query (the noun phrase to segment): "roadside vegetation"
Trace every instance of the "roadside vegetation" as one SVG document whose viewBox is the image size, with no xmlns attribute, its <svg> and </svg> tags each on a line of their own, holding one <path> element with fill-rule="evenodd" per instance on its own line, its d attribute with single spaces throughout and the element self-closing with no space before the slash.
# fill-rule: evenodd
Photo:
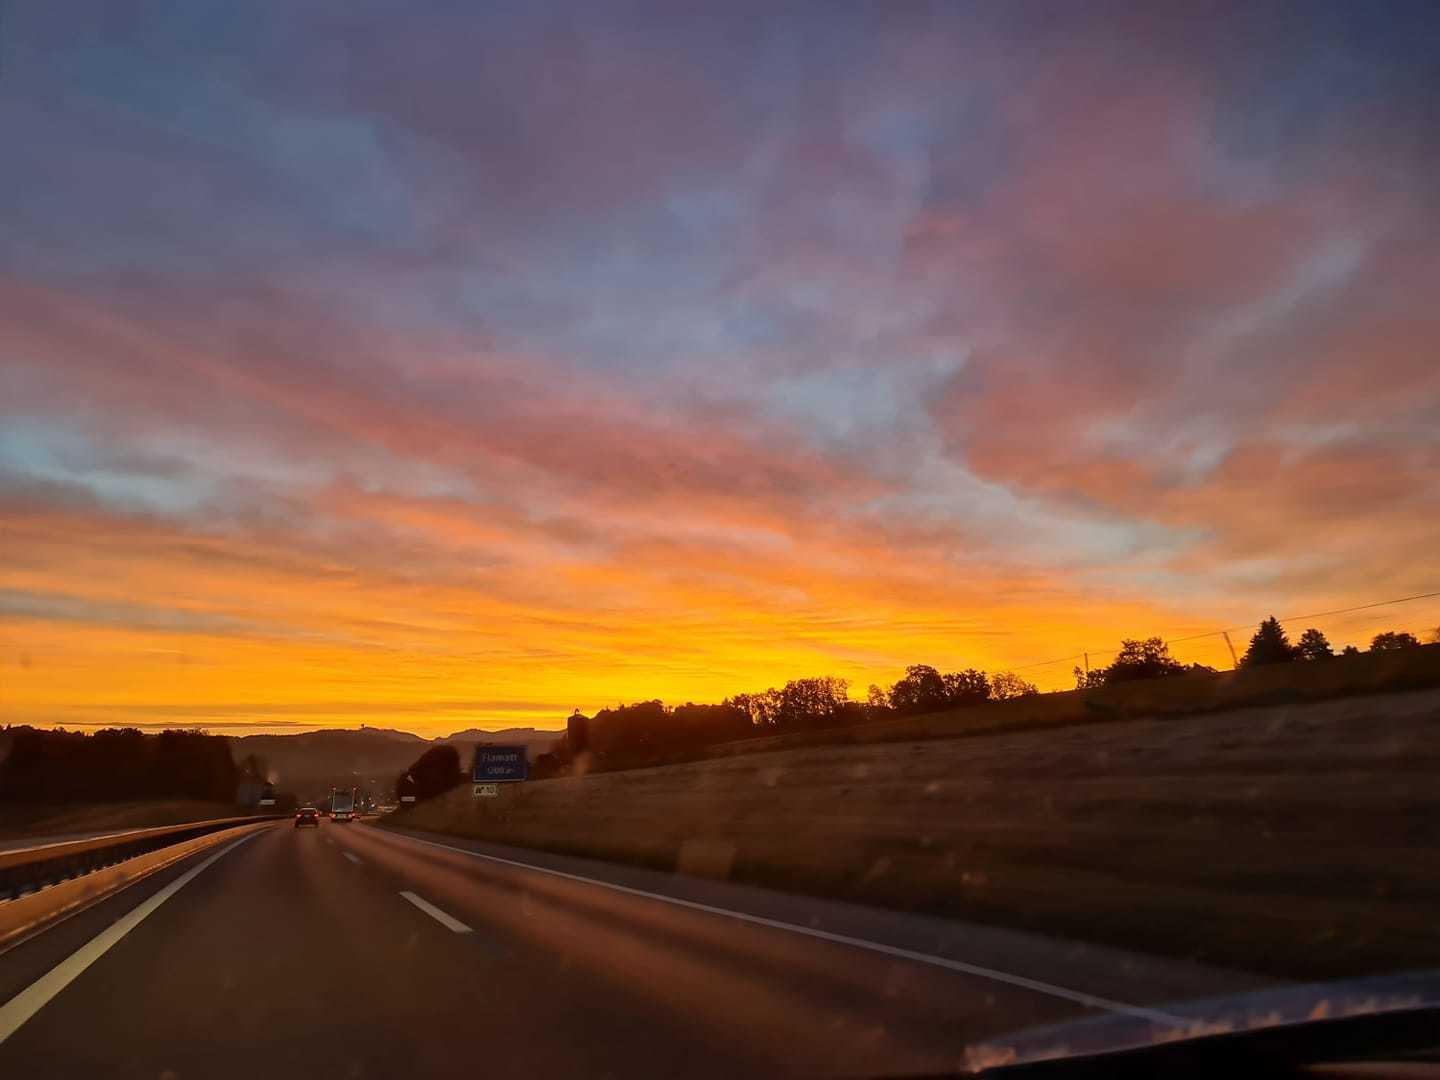
<svg viewBox="0 0 1440 1080">
<path fill-rule="evenodd" d="M 1356 679 L 1333 677 L 1348 658 L 1394 656 L 1422 648 L 1419 638 L 1406 631 L 1375 634 L 1366 652 L 1349 645 L 1337 652 L 1319 629 L 1307 628 L 1293 641 L 1273 616 L 1259 624 L 1233 674 L 1175 660 L 1162 638 L 1125 640 L 1109 666 L 1074 671 L 1080 696 L 1042 693 L 1019 673 L 968 668 L 947 672 L 926 664 L 912 664 L 894 684 L 869 687 L 863 699 L 852 698 L 847 680 L 832 676 L 800 678 L 761 691 L 737 693 L 715 704 L 668 705 L 657 699 L 607 707 L 590 716 L 575 712 L 562 735 L 532 763 L 532 780 L 675 763 L 727 753 L 828 741 L 884 741 L 955 736 L 1012 727 L 1053 725 L 1262 703 L 1280 694 L 1303 701 L 1431 684 L 1428 664 L 1393 667 L 1391 673 Z M 264 756 L 248 752 L 236 764 L 231 740 L 194 731 L 141 732 L 134 729 L 106 729 L 90 734 L 19 726 L 0 730 L 0 817 L 7 806 L 92 804 L 158 800 L 253 806 L 274 773 Z M 292 737 L 310 756 L 299 762 L 282 735 L 250 737 L 243 744 L 289 756 L 281 773 L 304 773 L 315 790 L 368 775 L 395 776 L 394 794 L 429 800 L 462 782 L 461 762 L 477 742 L 434 745 L 401 732 L 315 732 Z M 1239 688 L 1224 681 L 1285 665 L 1295 676 Z M 294 807 L 296 779 L 288 775 L 276 811 Z M 413 753 L 416 745 L 425 750 L 396 777 L 395 754 Z"/>
<path fill-rule="evenodd" d="M 1440 909 L 1440 865 L 1431 855 L 1440 816 L 1439 688 L 1293 705 L 1239 708 L 1162 719 L 1134 718 L 1045 729 L 1029 726 L 968 737 L 874 744 L 815 744 L 624 772 L 503 786 L 498 799 L 475 799 L 465 787 L 393 815 L 385 823 L 1044 932 L 1072 942 L 1098 942 L 1287 978 L 1333 978 L 1440 964 L 1434 913 Z"/>
<path fill-rule="evenodd" d="M 460 754 L 454 746 L 446 744 L 429 748 L 406 770 L 397 777 L 395 784 L 396 798 L 412 797 L 423 801 L 444 793 L 461 783 L 463 778 L 460 768 Z"/>
<path fill-rule="evenodd" d="M 931 665 L 915 664 L 889 688 L 871 684 L 863 701 L 851 698 L 848 681 L 832 676 L 801 678 L 759 692 L 734 694 L 717 704 L 687 704 L 671 707 L 657 699 L 603 708 L 590 717 L 577 712 L 569 718 L 566 733 L 533 764 L 531 775 L 535 779 L 680 762 L 706 756 L 714 747 L 762 737 L 814 735 L 1003 702 L 1048 697 L 1020 675 L 1006 671 L 989 673 L 973 668 L 945 673 Z M 1077 690 L 1099 690 L 1186 676 L 1218 676 L 1216 668 L 1176 661 L 1164 639 L 1154 637 L 1123 641 L 1111 664 L 1101 668 L 1074 670 Z M 1337 656 L 1361 656 L 1361 649 L 1348 645 L 1338 655 L 1320 630 L 1307 627 L 1293 644 L 1277 618 L 1261 621 L 1236 667 L 1243 670 L 1279 664 L 1320 664 Z M 1422 643 L 1409 632 L 1388 631 L 1372 638 L 1368 653 L 1383 653 L 1419 647 Z M 1195 707 L 1203 707 L 1211 688 L 1205 680 L 1190 680 Z M 1166 694 L 1166 709 L 1184 708 L 1185 693 Z M 1097 699 L 1090 718 L 1099 719 L 1111 705 Z"/>
<path fill-rule="evenodd" d="M 140 799 L 170 799 L 233 803 L 242 777 L 225 738 L 194 731 L 167 731 L 149 735 L 134 729 L 105 729 L 92 734 L 28 728 L 7 729 L 9 750 L 0 764 L 0 803 L 84 803 L 117 802 Z"/>
<path fill-rule="evenodd" d="M 294 809 L 294 797 L 269 783 L 269 768 L 264 758 L 248 753 L 236 764 L 228 738 L 178 729 L 150 735 L 134 729 L 106 729 L 91 733 L 17 726 L 0 731 L 0 835 L 37 836 L 168 824 L 254 812 L 263 797 L 274 800 L 266 809 L 279 813 Z"/>
</svg>

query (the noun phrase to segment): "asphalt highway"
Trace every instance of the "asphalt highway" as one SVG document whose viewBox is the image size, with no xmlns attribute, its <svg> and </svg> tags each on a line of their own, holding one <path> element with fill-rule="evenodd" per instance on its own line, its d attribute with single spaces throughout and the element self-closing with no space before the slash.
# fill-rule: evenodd
<svg viewBox="0 0 1440 1080">
<path fill-rule="evenodd" d="M 899 1075 L 956 1068 L 967 1046 L 1004 1032 L 1107 1011 L 1149 1010 L 1163 1001 L 1254 989 L 1258 980 L 984 928 L 376 826 L 326 823 L 316 830 L 281 824 L 166 869 L 0 955 L 0 1076 L 193 1078 L 517 1076 Z"/>
</svg>

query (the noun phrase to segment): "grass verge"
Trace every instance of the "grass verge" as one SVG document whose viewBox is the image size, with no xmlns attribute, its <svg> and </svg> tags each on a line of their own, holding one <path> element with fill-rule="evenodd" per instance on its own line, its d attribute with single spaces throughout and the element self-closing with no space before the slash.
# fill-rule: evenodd
<svg viewBox="0 0 1440 1080">
<path fill-rule="evenodd" d="M 949 739 L 804 747 L 661 767 L 504 786 L 500 799 L 475 799 L 467 786 L 398 814 L 396 824 L 1011 926 L 1284 977 L 1327 978 L 1440 964 L 1440 865 L 1431 855 L 1440 820 L 1440 692 L 1432 690 Z"/>
</svg>

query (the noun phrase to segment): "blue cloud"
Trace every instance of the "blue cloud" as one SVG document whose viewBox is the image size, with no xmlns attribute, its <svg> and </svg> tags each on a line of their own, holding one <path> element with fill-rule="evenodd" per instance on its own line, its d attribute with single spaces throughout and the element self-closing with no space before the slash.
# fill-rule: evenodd
<svg viewBox="0 0 1440 1080">
<path fill-rule="evenodd" d="M 82 489 L 98 501 L 117 507 L 181 515 L 194 512 L 215 496 L 216 484 L 182 460 L 117 450 L 93 442 L 80 431 L 53 422 L 44 424 L 13 418 L 0 428 L 0 476 L 7 474 L 14 479 Z"/>
</svg>

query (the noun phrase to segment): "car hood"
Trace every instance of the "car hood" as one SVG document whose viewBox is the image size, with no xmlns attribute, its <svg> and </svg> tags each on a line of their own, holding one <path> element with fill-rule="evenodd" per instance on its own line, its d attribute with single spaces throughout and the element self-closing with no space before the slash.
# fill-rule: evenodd
<svg viewBox="0 0 1440 1080">
<path fill-rule="evenodd" d="M 1304 984 L 1225 997 L 1182 1002 L 1148 1010 L 1150 1016 L 1108 1015 L 1025 1030 L 971 1047 L 967 1052 L 967 1066 L 973 1073 L 1004 1076 L 1014 1067 L 1059 1059 L 1074 1059 L 1166 1045 L 1208 1042 L 1216 1037 L 1290 1029 L 1316 1030 L 1331 1020 L 1440 1010 L 1440 970 L 1427 970 L 1333 982 Z"/>
</svg>

